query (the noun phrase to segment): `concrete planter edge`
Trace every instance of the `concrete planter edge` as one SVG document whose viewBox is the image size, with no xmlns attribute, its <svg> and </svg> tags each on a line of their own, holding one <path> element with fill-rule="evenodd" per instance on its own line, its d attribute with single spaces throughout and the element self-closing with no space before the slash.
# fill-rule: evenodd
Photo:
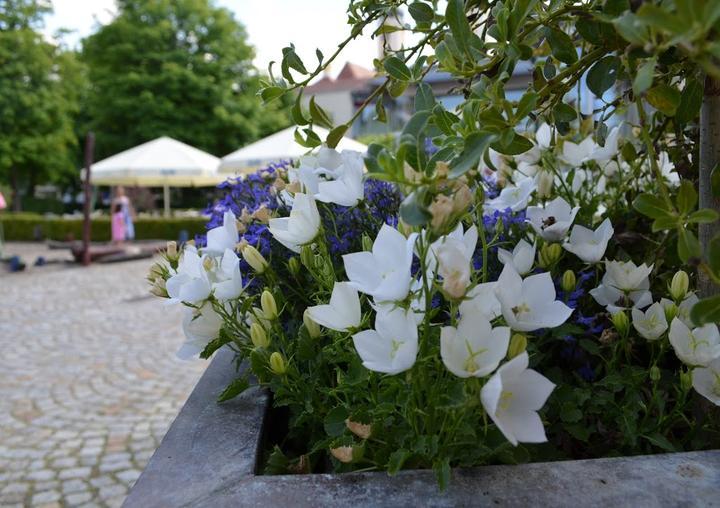
<svg viewBox="0 0 720 508">
<path fill-rule="evenodd" d="M 215 508 L 235 506 L 337 506 L 397 507 L 402 506 L 474 506 L 485 505 L 520 506 L 720 506 L 720 450 L 505 466 L 491 466 L 454 470 L 449 491 L 439 493 L 432 471 L 404 471 L 393 477 L 381 472 L 366 473 L 271 476 L 255 475 L 255 469 L 270 397 L 266 391 L 255 386 L 231 401 L 219 405 L 215 398 L 235 376 L 232 351 L 222 350 L 216 355 L 125 501 L 124 507 L 211 506 Z"/>
</svg>

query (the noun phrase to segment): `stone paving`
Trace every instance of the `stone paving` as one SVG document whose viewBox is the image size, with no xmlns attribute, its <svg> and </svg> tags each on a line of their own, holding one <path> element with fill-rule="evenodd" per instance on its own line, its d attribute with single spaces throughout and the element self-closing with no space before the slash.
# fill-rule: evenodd
<svg viewBox="0 0 720 508">
<path fill-rule="evenodd" d="M 151 263 L 150 259 L 85 268 L 59 264 L 29 269 L 25 273 L 10 274 L 0 268 L 0 437 L 0 506 L 48 507 L 79 506 L 120 506 L 207 364 L 202 361 L 181 362 L 173 354 L 181 343 L 180 308 L 168 307 L 148 295 L 144 278 Z M 37 255 L 66 256 L 31 244 L 8 244 L 4 254 L 20 253 L 32 263 Z"/>
</svg>

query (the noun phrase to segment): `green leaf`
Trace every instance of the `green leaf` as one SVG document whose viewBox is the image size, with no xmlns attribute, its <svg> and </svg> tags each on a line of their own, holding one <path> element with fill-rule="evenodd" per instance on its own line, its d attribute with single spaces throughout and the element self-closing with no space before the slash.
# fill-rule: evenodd
<svg viewBox="0 0 720 508">
<path fill-rule="evenodd" d="M 648 37 L 647 29 L 643 23 L 638 19 L 636 15 L 630 12 L 625 12 L 623 15 L 613 20 L 613 25 L 616 31 L 622 38 L 631 43 L 637 45 L 643 45 Z"/>
<path fill-rule="evenodd" d="M 577 113 L 575 109 L 571 106 L 565 103 L 561 102 L 554 107 L 553 112 L 553 117 L 556 123 L 561 122 L 571 122 L 577 118 Z"/>
<path fill-rule="evenodd" d="M 296 53 L 293 46 L 287 47 L 282 49 L 283 55 L 283 60 L 282 64 L 288 67 L 293 69 L 302 74 L 307 74 L 308 72 L 305 67 L 302 61 Z"/>
<path fill-rule="evenodd" d="M 387 119 L 387 114 L 382 100 L 377 100 L 375 105 L 376 117 L 377 121 L 384 123 L 386 123 Z"/>
<path fill-rule="evenodd" d="M 431 87 L 426 83 L 420 83 L 416 91 L 414 102 L 416 112 L 428 110 L 432 110 L 436 103 Z"/>
<path fill-rule="evenodd" d="M 660 198 L 651 194 L 645 193 L 636 197 L 633 202 L 633 206 L 638 212 L 651 218 L 667 217 L 668 215 L 672 215 L 672 212 L 668 210 L 667 204 Z"/>
<path fill-rule="evenodd" d="M 280 97 L 285 93 L 286 89 L 278 86 L 268 86 L 270 87 L 263 88 L 261 92 L 261 97 L 264 103 L 268 103 Z"/>
<path fill-rule="evenodd" d="M 680 225 L 680 222 L 678 217 L 674 215 L 668 215 L 670 216 L 659 217 L 656 219 L 654 221 L 651 228 L 653 232 L 664 231 L 674 229 Z"/>
<path fill-rule="evenodd" d="M 332 128 L 332 122 L 325 110 L 316 104 L 314 95 L 312 96 L 309 102 L 309 109 L 311 116 L 314 123 L 326 128 Z"/>
<path fill-rule="evenodd" d="M 295 103 L 291 109 L 291 116 L 294 123 L 299 126 L 307 125 L 309 123 L 308 119 L 304 116 L 300 102 L 301 95 L 299 95 Z"/>
<path fill-rule="evenodd" d="M 547 28 L 545 34 L 553 55 L 556 59 L 564 63 L 569 64 L 575 63 L 578 59 L 576 48 L 571 38 L 564 32 L 555 28 Z"/>
<path fill-rule="evenodd" d="M 279 446 L 275 445 L 268 458 L 263 472 L 267 475 L 274 475 L 287 474 L 288 472 L 289 459 L 283 453 Z"/>
<path fill-rule="evenodd" d="M 686 228 L 680 228 L 678 231 L 678 254 L 682 262 L 687 263 L 692 258 L 699 258 L 702 253 L 701 247 L 697 238 L 694 233 Z"/>
<path fill-rule="evenodd" d="M 707 224 L 712 223 L 720 219 L 720 214 L 714 210 L 706 208 L 693 212 L 688 218 L 688 223 Z"/>
<path fill-rule="evenodd" d="M 388 93 L 392 96 L 390 97 L 396 98 L 402 95 L 408 86 L 408 82 L 406 81 L 392 80 L 388 87 Z"/>
<path fill-rule="evenodd" d="M 450 481 L 451 470 L 449 461 L 448 457 L 443 459 L 437 460 L 433 463 L 433 469 L 435 473 L 438 484 L 439 489 L 442 493 L 448 488 Z"/>
<path fill-rule="evenodd" d="M 464 0 L 449 0 L 447 6 L 445 13 L 445 18 L 457 46 L 457 48 L 466 54 L 469 54 L 469 50 L 472 33 L 465 11 Z"/>
<path fill-rule="evenodd" d="M 594 19 L 588 18 L 581 18 L 576 21 L 576 29 L 583 39 L 595 45 L 601 45 L 603 42 L 602 33 L 600 29 L 601 23 Z"/>
<path fill-rule="evenodd" d="M 399 58 L 395 56 L 388 56 L 383 63 L 384 68 L 389 76 L 399 81 L 406 82 L 412 80 L 412 75 L 406 64 Z"/>
<path fill-rule="evenodd" d="M 637 14 L 638 18 L 654 28 L 668 32 L 671 34 L 680 34 L 688 29 L 690 20 L 684 20 L 679 16 L 674 15 L 659 6 L 647 3 L 643 3 L 643 5 L 638 9 Z"/>
<path fill-rule="evenodd" d="M 533 148 L 533 145 L 531 141 L 518 133 L 513 132 L 509 142 L 504 143 L 500 141 L 492 142 L 491 147 L 496 151 L 505 155 L 516 155 L 524 153 Z"/>
<path fill-rule="evenodd" d="M 531 91 L 527 91 L 521 98 L 516 109 L 515 114 L 515 120 L 518 121 L 522 120 L 524 118 L 534 109 L 537 102 L 538 96 L 535 92 Z"/>
<path fill-rule="evenodd" d="M 434 12 L 431 6 L 421 2 L 415 2 L 410 4 L 408 8 L 409 13 L 414 20 L 419 23 L 428 23 L 433 21 L 434 17 Z"/>
<path fill-rule="evenodd" d="M 639 95 L 646 91 L 652 84 L 656 63 L 656 58 L 651 58 L 645 62 L 639 67 L 635 78 L 633 82 L 633 90 L 634 94 Z"/>
<path fill-rule="evenodd" d="M 329 148 L 335 148 L 347 131 L 349 127 L 347 124 L 343 124 L 336 127 L 331 131 L 329 133 L 326 139 L 326 143 Z"/>
<path fill-rule="evenodd" d="M 694 120 L 698 117 L 702 105 L 703 95 L 703 86 L 697 80 L 693 79 L 687 82 L 680 96 L 680 100 L 674 121 L 681 125 L 684 125 Z"/>
<path fill-rule="evenodd" d="M 444 134 L 449 136 L 454 135 L 453 125 L 459 122 L 459 118 L 455 115 L 445 110 L 442 104 L 437 104 L 433 109 L 433 122 Z"/>
<path fill-rule="evenodd" d="M 704 299 L 695 304 L 691 310 L 690 317 L 693 322 L 699 326 L 709 323 L 715 323 L 720 322 L 720 294 L 712 297 Z"/>
<path fill-rule="evenodd" d="M 496 139 L 494 135 L 486 132 L 475 132 L 466 137 L 464 148 L 461 154 L 450 162 L 450 171 L 448 176 L 451 178 L 457 178 L 472 169 L 476 168 L 483 154 L 488 148 L 492 142 Z"/>
<path fill-rule="evenodd" d="M 683 215 L 687 215 L 695 209 L 698 199 L 697 191 L 696 191 L 692 182 L 688 180 L 682 180 L 676 199 L 676 205 L 679 211 Z"/>
<path fill-rule="evenodd" d="M 605 92 L 612 87 L 616 80 L 620 67 L 620 60 L 616 56 L 608 55 L 597 61 L 590 69 L 587 75 L 587 84 L 590 90 L 598 97 L 602 97 Z"/>
<path fill-rule="evenodd" d="M 606 0 L 605 4 L 603 8 L 603 12 L 611 16 L 617 16 L 621 14 L 630 8 L 628 0 Z"/>
<path fill-rule="evenodd" d="M 420 226 L 424 225 L 430 220 L 431 216 L 424 202 L 427 194 L 427 189 L 421 188 L 414 191 L 404 199 L 400 206 L 400 214 L 403 221 L 409 225 L 414 226 Z"/>
<path fill-rule="evenodd" d="M 209 358 L 220 348 L 231 341 L 230 336 L 222 329 L 219 336 L 213 340 L 209 342 L 200 354 L 200 358 L 205 359 Z"/>
<path fill-rule="evenodd" d="M 583 415 L 581 411 L 576 407 L 574 403 L 567 402 L 562 405 L 560 412 L 560 416 L 562 420 L 566 423 L 575 423 L 581 420 Z"/>
<path fill-rule="evenodd" d="M 648 103 L 667 116 L 674 116 L 680 101 L 680 94 L 677 89 L 665 83 L 661 83 L 650 89 L 645 96 Z"/>
<path fill-rule="evenodd" d="M 220 394 L 217 399 L 218 402 L 223 402 L 231 399 L 239 395 L 243 392 L 250 386 L 249 382 L 247 378 L 238 378 L 231 382 Z"/>
<path fill-rule="evenodd" d="M 393 475 L 400 471 L 404 463 L 411 455 L 410 451 L 404 449 L 400 449 L 393 452 L 390 456 L 387 465 L 387 473 L 392 476 Z"/>
<path fill-rule="evenodd" d="M 348 412 L 346 408 L 342 406 L 338 406 L 329 411 L 324 420 L 324 428 L 327 434 L 332 437 L 339 437 L 345 432 L 346 426 L 345 421 L 348 417 Z"/>
<path fill-rule="evenodd" d="M 677 450 L 669 440 L 665 437 L 658 433 L 650 435 L 644 435 L 640 436 L 647 440 L 654 445 L 668 452 L 676 452 Z"/>
</svg>

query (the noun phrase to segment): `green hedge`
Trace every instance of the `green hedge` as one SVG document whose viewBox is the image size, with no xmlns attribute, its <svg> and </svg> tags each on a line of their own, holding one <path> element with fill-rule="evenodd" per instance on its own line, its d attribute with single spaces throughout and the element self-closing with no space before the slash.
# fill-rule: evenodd
<svg viewBox="0 0 720 508">
<path fill-rule="evenodd" d="M 47 218 L 40 215 L 28 213 L 0 213 L 0 221 L 3 226 L 5 241 L 33 241 L 37 239 L 35 234 L 36 228 L 41 239 L 61 240 L 82 239 L 83 220 L 79 219 Z M 202 217 L 188 218 L 138 218 L 135 222 L 136 240 L 160 239 L 165 240 L 177 240 L 182 230 L 187 231 L 190 239 L 197 233 L 204 232 L 207 219 Z M 93 241 L 109 241 L 111 237 L 110 217 L 101 217 L 91 219 L 91 237 Z"/>
</svg>

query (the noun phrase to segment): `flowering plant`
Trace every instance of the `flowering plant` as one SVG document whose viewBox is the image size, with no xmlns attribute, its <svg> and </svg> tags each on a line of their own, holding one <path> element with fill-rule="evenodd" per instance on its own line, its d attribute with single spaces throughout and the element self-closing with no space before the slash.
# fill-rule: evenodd
<svg viewBox="0 0 720 508">
<path fill-rule="evenodd" d="M 167 262 L 153 269 L 154 292 L 186 306 L 184 358 L 197 354 L 205 358 L 224 345 L 232 348 L 251 367 L 220 396 L 228 400 L 249 386 L 249 373 L 273 390 L 275 406 L 287 408 L 288 430 L 267 463 L 270 471 L 307 471 L 322 468 L 328 455 L 335 470 L 433 467 L 444 485 L 450 466 L 525 460 L 675 450 L 698 446 L 702 436 L 719 436 L 718 423 L 691 416 L 697 393 L 715 405 L 720 403 L 720 336 L 716 324 L 694 325 L 689 311 L 696 300 L 685 271 L 656 273 L 662 254 L 649 244 L 645 247 L 612 226 L 629 212 L 613 203 L 624 170 L 638 173 L 637 192 L 652 184 L 649 165 L 623 159 L 620 147 L 604 147 L 603 160 L 592 155 L 602 149 L 587 137 L 588 155 L 575 167 L 561 161 L 572 142 L 544 147 L 537 141 L 538 153 L 545 161 L 553 160 L 558 174 L 546 180 L 547 169 L 518 158 L 495 157 L 496 172 L 486 167 L 452 181 L 443 162 L 435 166 L 437 185 L 443 189 L 430 207 L 426 227 L 410 227 L 400 219 L 400 188 L 364 174 L 361 154 L 322 148 L 296 165 L 281 164 L 225 185 L 227 196 L 211 208 L 210 231 L 179 252 L 169 249 Z M 673 172 L 667 168 L 668 184 L 673 185 Z"/>
<path fill-rule="evenodd" d="M 713 283 L 720 282 L 720 238 L 710 237 L 719 217 L 709 189 L 715 178 L 702 151 L 700 169 L 693 174 L 700 69 L 715 80 L 712 35 L 720 9 L 696 2 L 646 2 L 639 8 L 621 0 L 574 2 L 449 0 L 443 14 L 435 3 L 416 1 L 407 6 L 414 24 L 387 25 L 403 2 L 356 0 L 349 7 L 352 34 L 337 51 L 375 21 L 381 21 L 375 35 L 409 29 L 421 39 L 417 45 L 388 52 L 376 67 L 388 77 L 362 107 L 374 103 L 379 121 L 385 117 L 383 95 L 396 96 L 413 85 L 415 110 L 392 149 L 372 144 L 365 155 L 333 150 L 353 120 L 337 126 L 313 99 L 307 112 L 301 108 L 302 89 L 336 57 L 336 53 L 309 72 L 292 47 L 283 50 L 282 78 L 272 78 L 262 93 L 264 101 L 298 91 L 293 117 L 300 127 L 295 138 L 315 150 L 296 164 L 280 164 L 226 185 L 226 197 L 211 208 L 210 231 L 178 253 L 174 247 L 150 275 L 154 293 L 186 306 L 184 356 L 208 357 L 221 346 L 231 347 L 250 366 L 219 398 L 233 398 L 250 385 L 249 374 L 272 390 L 277 420 L 285 419 L 288 427 L 269 452 L 265 469 L 269 472 L 434 469 L 441 487 L 448 485 L 450 467 L 707 448 L 720 440 L 720 419 L 712 415 L 720 403 L 720 296 L 713 296 Z M 451 112 L 422 79 L 436 65 L 458 80 L 463 101 Z M 507 100 L 504 88 L 521 56 L 533 65 L 533 82 L 518 101 Z M 567 94 L 583 78 L 601 104 L 585 113 L 567 103 Z M 670 12 L 697 19 L 693 26 L 668 22 Z M 323 146 L 312 126 L 316 124 L 332 128 Z M 576 26 L 579 36 L 573 40 L 566 29 Z M 699 181 L 701 208 L 692 179 Z M 614 88 L 617 96 L 602 100 Z"/>
</svg>

